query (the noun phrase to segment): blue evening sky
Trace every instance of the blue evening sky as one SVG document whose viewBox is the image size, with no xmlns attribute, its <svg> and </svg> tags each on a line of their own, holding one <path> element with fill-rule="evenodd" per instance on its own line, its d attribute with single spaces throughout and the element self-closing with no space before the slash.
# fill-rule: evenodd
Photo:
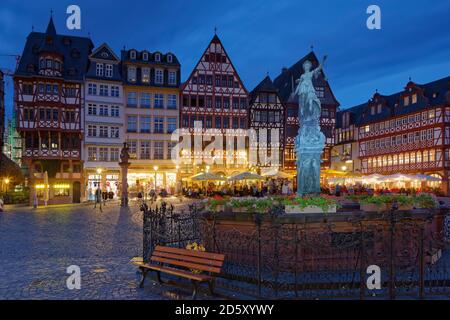
<svg viewBox="0 0 450 320">
<path fill-rule="evenodd" d="M 61 0 L 57 1 L 43 0 L 24 1 L 12 0 L 2 0 L 0 6 L 0 54 L 21 54 L 27 36 L 33 25 L 36 31 L 45 31 L 52 8 L 58 33 L 86 36 L 89 32 L 95 45 L 106 42 L 119 54 L 121 47 L 175 52 L 182 65 L 182 80 L 186 79 L 213 35 L 215 28 L 249 92 L 269 73 L 273 79 L 277 76 L 283 66 L 290 66 L 310 51 L 311 43 L 318 57 L 328 53 L 329 58 L 325 70 L 332 88 L 343 109 L 367 101 L 377 89 L 381 94 L 389 94 L 401 90 L 410 78 L 419 84 L 450 75 L 450 2 L 446 0 L 334 0 L 317 0 L 313 1 L 291 0 L 264 1 L 260 0 L 171 0 L 165 1 Z M 71 4 L 80 5 L 82 13 L 82 28 L 79 32 L 66 29 L 66 7 Z M 380 5 L 382 14 L 382 30 L 368 30 L 366 26 L 366 8 L 372 4 Z M 10 57 L 0 56 L 0 68 L 13 69 L 15 64 L 14 59 Z M 10 78 L 7 82 L 6 104 L 10 115 L 12 106 L 12 84 Z"/>
</svg>

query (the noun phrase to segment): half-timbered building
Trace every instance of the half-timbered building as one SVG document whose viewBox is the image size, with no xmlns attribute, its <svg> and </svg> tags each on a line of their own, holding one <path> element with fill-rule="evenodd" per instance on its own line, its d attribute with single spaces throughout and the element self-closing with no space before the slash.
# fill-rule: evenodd
<svg viewBox="0 0 450 320">
<path fill-rule="evenodd" d="M 278 92 L 269 76 L 266 76 L 254 89 L 250 94 L 250 101 L 248 113 L 249 123 L 249 129 L 255 129 L 249 142 L 249 154 L 256 155 L 255 160 L 255 165 L 262 174 L 266 171 L 277 170 L 281 168 L 283 163 L 285 134 L 284 130 L 285 124 L 285 108 L 278 95 Z"/>
<path fill-rule="evenodd" d="M 82 117 L 84 104 L 83 85 L 84 75 L 87 69 L 88 57 L 94 45 L 89 38 L 61 35 L 57 34 L 51 17 L 46 32 L 32 32 L 28 35 L 24 50 L 14 76 L 14 106 L 17 117 L 17 129 L 23 141 L 22 164 L 27 168 L 28 183 L 30 187 L 30 202 L 36 199 L 40 202 L 47 200 L 48 204 L 79 202 L 81 197 L 82 173 L 81 142 L 83 138 L 83 121 Z"/>
<path fill-rule="evenodd" d="M 191 133 L 195 135 L 201 136 L 201 142 L 202 150 L 194 150 L 194 146 L 189 150 L 183 149 L 183 157 L 189 159 L 181 168 L 181 172 L 187 175 L 191 175 L 208 168 L 208 164 L 213 159 L 211 169 L 217 172 L 226 175 L 241 171 L 248 166 L 246 146 L 233 140 L 241 140 L 236 135 L 245 137 L 247 133 L 248 121 L 248 92 L 241 80 L 231 60 L 218 36 L 214 35 L 200 59 L 181 89 L 180 127 L 187 130 L 187 134 Z M 214 154 L 202 151 L 204 146 L 215 141 L 216 137 L 223 137 L 223 148 L 215 148 Z M 202 127 L 201 131 L 193 131 L 196 124 Z"/>
<path fill-rule="evenodd" d="M 84 195 L 87 200 L 95 200 L 95 192 L 98 187 L 117 198 L 120 178 L 119 156 L 124 140 L 124 111 L 123 102 L 124 98 L 120 65 L 120 59 L 105 42 L 95 50 L 89 57 L 89 67 L 85 77 L 84 91 L 85 95 L 85 105 L 84 109 L 85 123 L 83 154 L 85 183 L 86 187 Z"/>
<path fill-rule="evenodd" d="M 412 174 L 426 174 L 441 178 L 442 182 L 430 184 L 441 187 L 444 192 L 448 194 L 448 186 L 450 162 L 450 76 L 422 85 L 409 81 L 403 91 L 386 96 L 376 92 L 368 102 L 352 108 L 341 111 L 338 117 L 338 123 L 336 131 L 336 140 L 338 144 L 344 144 L 357 140 L 358 160 L 360 162 L 360 172 L 365 175 L 374 173 L 383 174 L 405 173 Z"/>
<path fill-rule="evenodd" d="M 274 85 L 279 91 L 279 95 L 286 108 L 285 145 L 284 170 L 295 173 L 296 167 L 296 157 L 294 145 L 295 137 L 297 136 L 299 127 L 298 112 L 299 107 L 298 102 L 298 96 L 294 94 L 296 85 L 295 81 L 303 74 L 303 63 L 308 59 L 315 69 L 320 63 L 313 51 L 302 58 L 289 68 L 284 68 L 279 76 L 273 80 Z M 322 168 L 329 168 L 330 164 L 330 150 L 334 143 L 334 131 L 336 119 L 336 111 L 340 104 L 336 99 L 326 78 L 323 69 L 317 78 L 312 79 L 315 87 L 317 96 L 321 102 L 322 112 L 320 121 L 321 129 L 326 138 L 326 145 L 322 157 Z"/>
</svg>

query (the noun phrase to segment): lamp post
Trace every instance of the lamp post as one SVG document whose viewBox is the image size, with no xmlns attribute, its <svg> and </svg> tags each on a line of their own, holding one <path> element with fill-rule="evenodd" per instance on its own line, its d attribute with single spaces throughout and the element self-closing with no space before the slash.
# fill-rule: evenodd
<svg viewBox="0 0 450 320">
<path fill-rule="evenodd" d="M 5 178 L 4 180 L 6 192 L 7 195 L 8 193 L 8 186 L 10 181 L 9 178 Z"/>
</svg>

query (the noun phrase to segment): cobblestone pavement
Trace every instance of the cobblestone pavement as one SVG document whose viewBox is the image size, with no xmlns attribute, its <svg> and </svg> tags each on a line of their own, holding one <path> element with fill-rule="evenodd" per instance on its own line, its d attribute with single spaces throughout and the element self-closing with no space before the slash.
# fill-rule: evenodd
<svg viewBox="0 0 450 320">
<path fill-rule="evenodd" d="M 189 287 L 179 287 L 167 285 L 160 285 L 150 279 L 146 281 L 145 289 L 138 288 L 139 276 L 135 266 L 130 263 L 131 258 L 142 255 L 142 214 L 135 203 L 128 209 L 120 208 L 116 201 L 107 204 L 102 213 L 89 204 L 72 205 L 33 209 L 26 207 L 7 208 L 6 212 L 0 214 L 0 299 L 184 299 L 190 297 L 191 291 Z M 81 290 L 69 290 L 66 285 L 67 274 L 65 269 L 71 265 L 78 265 L 81 270 Z M 187 200 L 180 204 L 179 200 L 171 199 L 178 210 L 186 209 Z M 208 298 L 206 295 L 198 298 Z"/>
</svg>

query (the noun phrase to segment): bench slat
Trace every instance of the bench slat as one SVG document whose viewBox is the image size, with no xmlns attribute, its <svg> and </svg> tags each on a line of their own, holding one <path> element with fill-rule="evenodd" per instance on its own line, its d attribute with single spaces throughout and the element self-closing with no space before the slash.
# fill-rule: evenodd
<svg viewBox="0 0 450 320">
<path fill-rule="evenodd" d="M 226 258 L 224 254 L 214 253 L 199 251 L 184 249 L 170 247 L 158 246 L 155 249 L 155 251 L 167 252 L 171 253 L 180 254 L 188 256 L 192 256 L 209 259 L 222 261 Z"/>
<path fill-rule="evenodd" d="M 207 259 L 189 256 L 164 252 L 155 251 L 152 256 L 158 256 L 163 258 L 167 258 L 174 259 L 182 261 L 192 262 L 200 264 L 209 266 L 222 267 L 223 263 L 223 261 Z"/>
<path fill-rule="evenodd" d="M 153 261 L 170 264 L 171 265 L 184 267 L 196 270 L 206 271 L 216 273 L 220 273 L 221 269 L 216 267 L 203 265 L 189 262 L 180 261 L 172 259 L 164 258 L 156 256 L 152 256 L 150 260 Z"/>
<path fill-rule="evenodd" d="M 194 274 L 188 271 L 167 267 L 165 267 L 158 265 L 146 264 L 142 266 L 140 266 L 145 268 L 170 274 L 198 281 L 208 281 L 212 279 L 210 276 L 201 274 Z"/>
</svg>

